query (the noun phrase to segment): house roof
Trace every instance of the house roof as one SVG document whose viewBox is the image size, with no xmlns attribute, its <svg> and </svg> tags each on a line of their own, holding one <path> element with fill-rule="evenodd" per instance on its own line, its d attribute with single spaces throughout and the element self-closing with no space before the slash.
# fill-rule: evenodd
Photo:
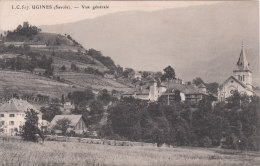
<svg viewBox="0 0 260 166">
<path fill-rule="evenodd" d="M 35 67 L 34 72 L 45 72 L 45 69 L 40 68 L 36 68 Z"/>
<path fill-rule="evenodd" d="M 39 113 L 41 113 L 38 109 L 31 104 L 24 100 L 16 99 L 14 98 L 8 101 L 8 102 L 3 104 L 0 108 L 0 112 L 24 112 L 29 110 L 32 109 Z"/>
<path fill-rule="evenodd" d="M 136 95 L 149 95 L 150 90 L 145 88 L 146 89 L 142 89 L 141 91 L 136 92 Z"/>
<path fill-rule="evenodd" d="M 136 91 L 135 89 L 131 89 L 131 90 L 123 93 L 122 95 L 134 95 Z"/>
<path fill-rule="evenodd" d="M 199 85 L 197 86 L 200 88 L 206 88 L 206 86 L 202 83 Z"/>
<path fill-rule="evenodd" d="M 51 122 L 50 126 L 53 126 L 57 124 L 55 123 L 59 120 L 64 119 L 69 119 L 71 121 L 70 126 L 71 126 L 75 127 L 79 121 L 82 117 L 82 115 L 56 115 Z"/>
<path fill-rule="evenodd" d="M 189 85 L 181 84 L 173 82 L 170 82 L 169 85 L 169 87 L 166 91 L 166 93 L 170 93 L 174 91 L 174 90 L 178 90 L 183 93 L 186 94 L 206 94 L 197 87 L 193 85 Z"/>
</svg>

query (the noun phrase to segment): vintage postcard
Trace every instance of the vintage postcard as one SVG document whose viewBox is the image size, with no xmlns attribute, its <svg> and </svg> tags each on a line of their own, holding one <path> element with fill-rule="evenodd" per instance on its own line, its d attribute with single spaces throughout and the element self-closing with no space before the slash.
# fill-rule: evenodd
<svg viewBox="0 0 260 166">
<path fill-rule="evenodd" d="M 0 166 L 122 166 L 194 166 L 235 166 L 240 165 L 255 166 L 260 165 L 260 92 L 259 44 L 259 1 L 79 1 L 43 1 L 39 0 L 13 1 L 0 1 Z"/>
</svg>

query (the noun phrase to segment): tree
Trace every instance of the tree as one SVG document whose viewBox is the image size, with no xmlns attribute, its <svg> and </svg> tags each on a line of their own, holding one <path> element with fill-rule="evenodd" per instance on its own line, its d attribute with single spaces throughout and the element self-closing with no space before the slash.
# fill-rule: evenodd
<svg viewBox="0 0 260 166">
<path fill-rule="evenodd" d="M 53 130 L 61 130 L 62 131 L 62 135 L 66 135 L 67 130 L 70 126 L 71 122 L 69 119 L 65 118 L 58 120 L 54 126 L 53 125 Z"/>
<path fill-rule="evenodd" d="M 97 98 L 98 100 L 103 102 L 105 104 L 103 105 L 107 105 L 111 100 L 111 97 L 107 90 L 105 89 L 103 89 L 99 94 Z"/>
<path fill-rule="evenodd" d="M 61 103 L 64 104 L 65 104 L 65 99 L 63 94 L 62 93 L 61 99 Z"/>
<path fill-rule="evenodd" d="M 90 124 L 97 123 L 100 121 L 103 116 L 104 110 L 103 104 L 101 102 L 96 100 L 92 100 L 92 102 L 91 100 L 89 105 L 90 109 L 90 118 L 88 119 Z"/>
<path fill-rule="evenodd" d="M 64 64 L 60 69 L 62 71 L 66 71 L 66 68 Z"/>
<path fill-rule="evenodd" d="M 161 78 L 162 81 L 167 81 L 168 83 L 168 89 L 169 87 L 169 81 L 175 79 L 175 73 L 174 69 L 170 66 L 169 66 L 164 69 L 164 73 Z M 168 93 L 168 97 L 167 101 L 168 105 L 170 104 L 169 101 L 169 95 Z"/>
<path fill-rule="evenodd" d="M 180 91 L 179 90 L 175 90 L 174 95 L 174 100 L 178 102 L 182 101 L 181 100 Z"/>
<path fill-rule="evenodd" d="M 40 129 L 38 127 L 38 113 L 32 109 L 29 109 L 31 110 L 25 112 L 26 114 L 25 118 L 26 122 L 25 123 L 21 128 L 21 137 L 24 139 L 22 140 L 36 142 L 38 141 L 37 134 L 41 133 L 40 132 Z"/>
<path fill-rule="evenodd" d="M 144 78 L 145 78 L 149 76 L 149 73 L 145 71 L 142 73 L 143 77 Z"/>
<path fill-rule="evenodd" d="M 193 79 L 192 83 L 196 85 L 197 86 L 201 84 L 205 84 L 203 80 L 199 77 L 195 77 L 197 78 Z"/>
<path fill-rule="evenodd" d="M 93 99 L 94 99 L 95 96 L 91 89 L 87 89 L 86 91 L 74 91 L 71 96 L 70 98 L 73 102 L 73 103 L 77 105 L 82 102 L 85 101 L 89 101 Z"/>
<path fill-rule="evenodd" d="M 122 74 L 123 74 L 124 78 L 128 78 L 130 73 L 133 73 L 135 71 L 131 68 L 125 68 L 125 69 Z"/>
<path fill-rule="evenodd" d="M 71 70 L 74 71 L 78 71 L 79 70 L 77 66 L 75 66 L 77 65 L 72 63 L 71 66 Z"/>
<path fill-rule="evenodd" d="M 218 90 L 219 84 L 215 82 L 211 83 L 206 84 L 207 89 L 210 93 L 217 94 L 218 92 Z"/>
<path fill-rule="evenodd" d="M 40 110 L 43 114 L 42 118 L 50 122 L 55 116 L 55 115 L 59 115 L 63 112 L 60 111 L 60 107 L 59 106 L 55 104 L 52 104 L 47 107 L 41 107 Z"/>
<path fill-rule="evenodd" d="M 175 73 L 174 69 L 170 66 L 169 66 L 164 69 L 164 73 L 161 78 L 162 81 L 171 80 L 175 79 Z"/>
</svg>

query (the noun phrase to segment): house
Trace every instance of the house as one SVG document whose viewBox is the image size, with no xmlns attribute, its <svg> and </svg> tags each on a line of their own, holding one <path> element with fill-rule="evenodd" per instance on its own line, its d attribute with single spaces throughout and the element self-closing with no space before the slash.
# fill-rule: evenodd
<svg viewBox="0 0 260 166">
<path fill-rule="evenodd" d="M 24 47 L 24 42 L 4 42 L 4 46 L 6 46 L 7 47 L 12 45 L 16 47 Z"/>
<path fill-rule="evenodd" d="M 2 133 L 6 135 L 16 135 L 21 130 L 21 126 L 25 124 L 25 116 L 26 116 L 25 112 L 30 110 L 32 109 L 38 113 L 38 118 L 39 118 L 38 122 L 39 127 L 41 127 L 45 124 L 42 124 L 42 113 L 35 107 L 26 101 L 25 100 L 17 99 L 14 98 L 3 104 L 0 108 L 0 128 L 2 129 Z"/>
<path fill-rule="evenodd" d="M 65 111 L 69 112 L 74 109 L 75 109 L 75 105 L 70 102 L 65 102 L 63 106 L 64 110 Z"/>
<path fill-rule="evenodd" d="M 153 79 L 146 83 L 141 83 L 141 84 L 137 86 L 136 84 L 135 89 L 132 90 L 124 93 L 123 92 L 122 97 L 129 97 L 131 96 L 137 99 L 147 100 L 152 101 L 157 101 L 159 97 L 162 93 L 166 91 L 166 87 L 163 85 L 159 86 L 157 85 L 157 81 L 154 79 Z"/>
<path fill-rule="evenodd" d="M 175 94 L 178 90 L 180 93 L 181 100 L 182 102 L 186 101 L 192 104 L 196 104 L 197 103 L 201 100 L 206 96 L 210 96 L 209 95 L 206 91 L 206 86 L 201 84 L 199 86 L 182 84 L 182 82 L 170 81 L 169 84 L 164 82 L 163 84 L 168 86 L 166 92 L 161 95 L 162 97 L 166 97 L 169 95 L 170 102 L 171 100 L 175 100 L 174 99 Z"/>
<path fill-rule="evenodd" d="M 114 79 L 115 78 L 114 75 L 106 73 L 104 76 L 104 78 L 110 79 Z"/>
<path fill-rule="evenodd" d="M 242 94 L 246 94 L 250 96 L 254 95 L 255 93 L 253 89 L 252 82 L 252 72 L 249 68 L 249 64 L 246 57 L 243 45 L 242 47 L 239 58 L 237 62 L 235 70 L 233 70 L 233 75 L 232 75 L 223 82 L 220 86 L 218 90 L 218 101 L 224 101 L 234 93 L 234 91 L 237 91 Z"/>
<path fill-rule="evenodd" d="M 142 78 L 142 74 L 139 72 L 135 72 L 134 74 L 134 78 L 138 80 L 141 80 Z"/>
<path fill-rule="evenodd" d="M 33 72 L 35 74 L 39 75 L 43 75 L 44 74 L 46 70 L 41 68 L 35 68 Z"/>
<path fill-rule="evenodd" d="M 50 124 L 51 123 L 46 120 L 42 120 L 41 123 L 41 129 L 44 133 L 45 132 L 48 130 L 48 127 Z"/>
<path fill-rule="evenodd" d="M 134 71 L 129 74 L 131 79 L 135 79 L 141 81 L 142 77 L 142 74 L 143 73 Z"/>
<path fill-rule="evenodd" d="M 183 82 L 179 80 L 172 80 L 168 82 L 162 82 L 158 84 L 156 80 L 152 79 L 149 83 L 148 86 L 141 86 L 137 87 L 133 90 L 122 94 L 122 97 L 127 97 L 131 96 L 137 99 L 148 100 L 153 102 L 158 100 L 160 97 L 162 100 L 166 100 L 173 101 L 175 100 L 176 92 L 179 91 L 179 94 L 182 102 L 186 101 L 192 104 L 196 104 L 205 97 L 210 95 L 211 94 L 207 93 L 206 87 L 203 83 L 197 86 L 193 85 L 189 85 L 183 84 Z"/>
<path fill-rule="evenodd" d="M 51 122 L 50 127 L 51 130 L 56 124 L 58 120 L 67 119 L 71 121 L 69 122 L 71 122 L 69 126 L 70 126 L 67 131 L 73 131 L 78 134 L 82 134 L 83 132 L 87 131 L 87 128 L 82 116 L 83 115 L 56 115 Z"/>
</svg>

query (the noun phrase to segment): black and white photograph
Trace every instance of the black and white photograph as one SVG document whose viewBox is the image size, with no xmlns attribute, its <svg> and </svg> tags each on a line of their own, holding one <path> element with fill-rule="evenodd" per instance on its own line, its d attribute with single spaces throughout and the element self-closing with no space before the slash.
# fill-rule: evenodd
<svg viewBox="0 0 260 166">
<path fill-rule="evenodd" d="M 0 166 L 260 166 L 260 100 L 259 35 L 259 1 L 183 1 L 103 1 L 15 0 L 0 0 Z"/>
</svg>

